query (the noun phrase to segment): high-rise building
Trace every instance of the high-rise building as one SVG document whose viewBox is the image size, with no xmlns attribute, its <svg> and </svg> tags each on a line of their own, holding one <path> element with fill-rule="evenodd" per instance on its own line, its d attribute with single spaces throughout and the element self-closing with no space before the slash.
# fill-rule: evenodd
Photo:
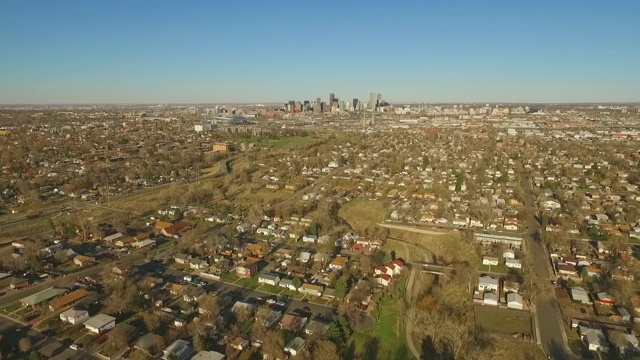
<svg viewBox="0 0 640 360">
<path fill-rule="evenodd" d="M 291 111 L 291 113 L 295 112 L 295 102 L 294 100 L 290 100 L 288 104 L 288 109 L 290 113 Z"/>
<path fill-rule="evenodd" d="M 354 98 L 352 102 L 353 109 L 356 110 L 357 110 L 358 100 L 357 98 Z"/>
<path fill-rule="evenodd" d="M 335 99 L 335 95 L 334 93 L 330 93 L 329 96 L 329 101 L 328 103 L 330 107 L 333 106 L 334 101 Z"/>
<path fill-rule="evenodd" d="M 370 110 L 375 111 L 378 105 L 378 100 L 379 94 L 377 93 L 370 93 L 369 108 Z"/>
</svg>

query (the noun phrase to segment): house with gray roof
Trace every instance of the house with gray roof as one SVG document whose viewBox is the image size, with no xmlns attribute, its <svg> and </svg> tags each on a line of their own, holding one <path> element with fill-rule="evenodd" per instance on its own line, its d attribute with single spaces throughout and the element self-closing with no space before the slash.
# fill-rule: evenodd
<svg viewBox="0 0 640 360">
<path fill-rule="evenodd" d="M 262 273 L 264 274 L 260 274 L 258 278 L 258 282 L 261 284 L 265 284 L 275 286 L 280 282 L 280 278 L 277 274 L 267 273 Z"/>
<path fill-rule="evenodd" d="M 23 306 L 36 306 L 46 301 L 54 299 L 62 294 L 66 293 L 67 289 L 60 289 L 51 287 L 34 294 L 33 294 L 22 299 L 20 301 Z"/>
</svg>

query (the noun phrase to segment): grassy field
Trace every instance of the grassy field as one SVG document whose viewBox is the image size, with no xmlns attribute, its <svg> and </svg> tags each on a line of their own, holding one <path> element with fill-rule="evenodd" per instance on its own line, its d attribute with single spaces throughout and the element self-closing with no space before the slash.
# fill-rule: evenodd
<svg viewBox="0 0 640 360">
<path fill-rule="evenodd" d="M 407 259 L 407 255 L 403 244 L 397 241 L 389 239 L 386 242 L 383 247 L 383 250 L 389 253 L 393 251 L 395 252 L 397 258 Z M 407 247 L 412 253 L 411 261 L 417 260 L 421 260 L 423 259 L 414 258 L 413 246 L 407 244 Z"/>
<path fill-rule="evenodd" d="M 531 318 L 529 313 L 520 311 L 494 308 L 479 306 L 474 307 L 476 326 L 481 327 L 491 333 L 509 336 L 516 332 L 523 333 L 532 333 Z"/>
<path fill-rule="evenodd" d="M 382 302 L 380 315 L 375 327 L 371 330 L 364 332 L 356 332 L 352 335 L 351 341 L 355 348 L 355 358 L 390 360 L 395 359 L 407 359 L 411 358 L 410 351 L 405 343 L 403 317 L 402 314 L 404 307 L 404 302 L 389 298 Z"/>
<path fill-rule="evenodd" d="M 349 223 L 354 230 L 363 233 L 366 228 L 374 228 L 378 222 L 384 221 L 388 217 L 389 211 L 386 207 L 383 201 L 377 200 L 373 201 L 361 199 L 355 199 L 341 207 L 339 211 L 339 216 Z"/>
</svg>

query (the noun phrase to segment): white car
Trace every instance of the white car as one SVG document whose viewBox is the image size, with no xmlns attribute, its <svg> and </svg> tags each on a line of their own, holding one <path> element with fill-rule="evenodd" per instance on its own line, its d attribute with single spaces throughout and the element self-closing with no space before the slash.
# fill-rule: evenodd
<svg viewBox="0 0 640 360">
<path fill-rule="evenodd" d="M 72 344 L 68 347 L 71 349 L 75 350 L 79 350 L 79 346 L 78 345 L 74 343 L 75 344 Z"/>
</svg>

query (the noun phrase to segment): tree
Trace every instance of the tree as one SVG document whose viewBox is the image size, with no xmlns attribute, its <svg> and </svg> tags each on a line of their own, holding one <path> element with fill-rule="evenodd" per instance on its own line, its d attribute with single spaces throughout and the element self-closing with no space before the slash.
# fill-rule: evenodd
<svg viewBox="0 0 640 360">
<path fill-rule="evenodd" d="M 22 337 L 18 342 L 18 347 L 21 352 L 25 353 L 29 352 L 32 348 L 32 344 L 29 338 L 27 337 Z"/>
<path fill-rule="evenodd" d="M 284 340 L 282 333 L 274 331 L 269 331 L 265 334 L 262 348 L 264 354 L 268 355 L 272 358 L 281 358 L 281 359 L 285 357 L 284 348 L 285 345 Z"/>
<path fill-rule="evenodd" d="M 347 280 L 344 276 L 340 276 L 337 280 L 335 286 L 335 297 L 341 300 L 344 299 L 348 292 L 348 287 Z"/>
<path fill-rule="evenodd" d="M 302 286 L 302 282 L 298 277 L 294 277 L 292 280 L 292 284 L 297 288 L 300 288 Z"/>
<path fill-rule="evenodd" d="M 107 293 L 107 297 L 104 303 L 105 305 L 105 312 L 111 314 L 120 314 L 127 310 L 131 310 L 135 304 L 139 293 L 136 285 L 128 279 L 119 279 L 106 284 L 105 289 Z"/>
<path fill-rule="evenodd" d="M 125 328 L 121 326 L 117 326 L 109 332 L 109 340 L 112 347 L 117 351 L 123 350 L 124 348 L 128 346 L 127 336 Z"/>
<path fill-rule="evenodd" d="M 161 320 L 160 316 L 150 312 L 144 312 L 142 316 L 143 321 L 148 331 L 151 332 L 155 331 L 160 325 L 161 324 Z"/>
<path fill-rule="evenodd" d="M 339 355 L 337 346 L 333 342 L 326 340 L 321 340 L 316 342 L 313 348 L 312 353 L 314 359 L 331 360 L 340 360 L 340 355 Z"/>
<path fill-rule="evenodd" d="M 212 294 L 206 294 L 199 299 L 199 304 L 200 312 L 204 318 L 210 321 L 214 318 L 220 313 L 221 307 L 220 301 L 217 297 Z"/>
</svg>

